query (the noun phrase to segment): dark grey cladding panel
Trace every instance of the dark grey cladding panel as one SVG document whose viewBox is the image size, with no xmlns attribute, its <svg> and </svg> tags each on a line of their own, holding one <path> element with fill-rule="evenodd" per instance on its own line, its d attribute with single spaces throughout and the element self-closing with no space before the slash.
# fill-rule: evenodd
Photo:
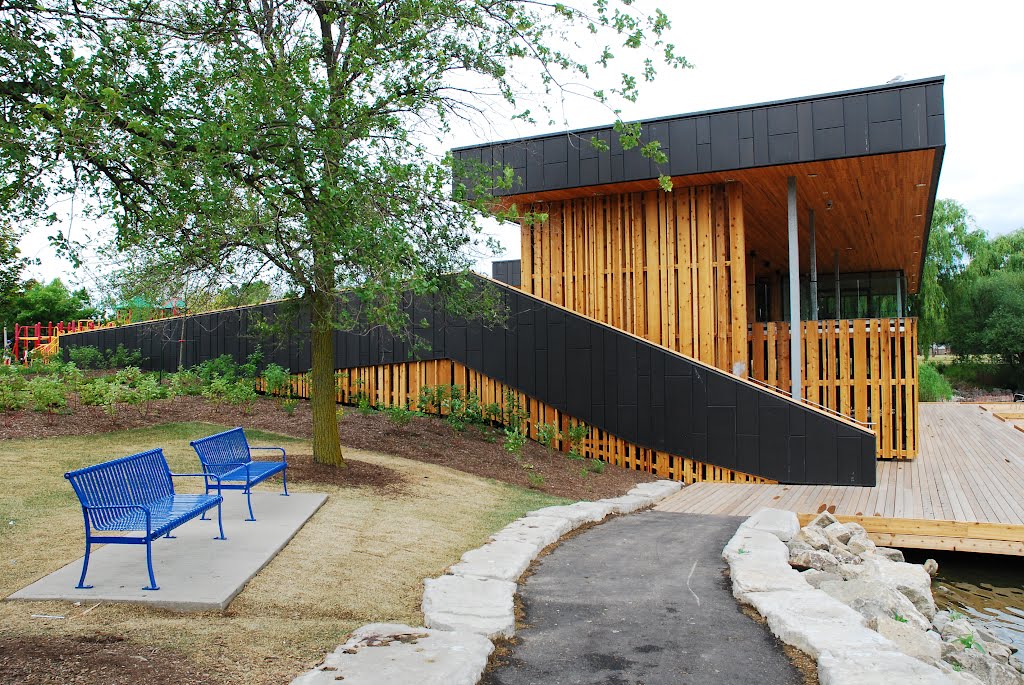
<svg viewBox="0 0 1024 685">
<path fill-rule="evenodd" d="M 559 308 L 505 285 L 495 284 L 508 308 L 507 326 L 488 328 L 479 320 L 463 320 L 446 314 L 439 298 L 417 297 L 407 309 L 427 344 L 413 347 L 379 328 L 368 334 L 336 332 L 334 348 L 336 368 L 436 359 L 452 359 L 586 423 L 640 446 L 784 482 L 874 485 L 875 436 L 826 415 L 613 328 Z M 186 326 L 186 363 L 192 365 L 226 353 L 241 362 L 259 343 L 267 359 L 298 372 L 309 369 L 309 316 L 304 309 L 291 301 L 191 317 Z M 62 354 L 81 344 L 113 349 L 118 343 L 143 352 L 144 369 L 174 371 L 178 366 L 177 319 L 62 336 Z M 284 324 L 277 338 L 260 337 L 254 323 L 264 319 Z"/>
<path fill-rule="evenodd" d="M 773 103 L 663 118 L 642 123 L 643 141 L 658 140 L 669 157 L 668 165 L 660 166 L 639 154 L 637 147 L 624 152 L 618 135 L 609 127 L 460 149 L 455 151 L 459 158 L 506 164 L 516 170 L 523 183 L 512 190 L 494 189 L 496 195 L 547 191 L 629 181 L 655 179 L 661 173 L 680 175 L 920 149 L 944 146 L 943 85 L 940 77 Z M 605 152 L 597 151 L 590 142 L 595 136 L 610 148 Z"/>
</svg>

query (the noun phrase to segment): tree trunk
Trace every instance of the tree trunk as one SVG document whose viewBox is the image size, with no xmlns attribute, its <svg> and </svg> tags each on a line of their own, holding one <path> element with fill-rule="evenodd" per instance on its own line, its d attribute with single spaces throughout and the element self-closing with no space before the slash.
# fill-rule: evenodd
<svg viewBox="0 0 1024 685">
<path fill-rule="evenodd" d="M 311 395 L 313 446 L 313 460 L 318 463 L 340 467 L 346 467 L 341 448 L 337 422 L 335 373 L 333 348 L 334 328 L 332 324 L 333 310 L 333 301 L 330 294 L 314 293 L 312 297 L 311 356 L 311 372 L 312 382 Z"/>
</svg>

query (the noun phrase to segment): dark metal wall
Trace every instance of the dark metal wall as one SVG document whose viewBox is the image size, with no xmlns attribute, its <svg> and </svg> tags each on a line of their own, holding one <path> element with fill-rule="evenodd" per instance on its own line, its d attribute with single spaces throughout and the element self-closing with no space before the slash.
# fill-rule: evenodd
<svg viewBox="0 0 1024 685">
<path fill-rule="evenodd" d="M 521 260 L 504 260 L 492 262 L 492 278 L 497 281 L 516 287 L 521 287 Z"/>
<path fill-rule="evenodd" d="M 653 179 L 664 173 L 673 176 L 931 148 L 944 147 L 943 77 L 937 77 L 836 93 L 658 119 L 642 122 L 642 141 L 658 140 L 670 161 L 661 167 L 641 155 L 638 147 L 625 151 L 611 126 L 456 149 L 454 153 L 457 159 L 491 165 L 507 165 L 513 168 L 518 181 L 511 189 L 493 189 L 496 196 L 557 190 L 601 184 Z M 590 141 L 595 137 L 609 147 L 608 152 L 599 152 Z"/>
<path fill-rule="evenodd" d="M 364 335 L 340 331 L 335 337 L 335 360 L 337 368 L 433 359 L 453 359 L 561 411 L 637 445 L 689 457 L 707 463 L 789 483 L 874 486 L 875 480 L 875 436 L 871 433 L 610 327 L 590 320 L 503 285 L 492 284 L 500 290 L 510 316 L 506 328 L 493 328 L 448 316 L 434 299 L 419 298 L 410 307 L 411 321 L 428 323 L 416 330 L 428 344 L 417 351 L 380 329 Z M 187 365 L 227 353 L 242 359 L 260 342 L 268 358 L 295 371 L 308 369 L 309 347 L 300 332 L 308 329 L 308 317 L 281 303 L 206 315 L 190 320 L 186 338 L 190 350 Z M 120 343 L 143 351 L 146 368 L 172 370 L 178 366 L 174 320 L 63 336 L 61 349 L 87 344 L 109 349 Z M 295 330 L 280 344 L 254 334 L 256 320 L 292 321 Z"/>
</svg>

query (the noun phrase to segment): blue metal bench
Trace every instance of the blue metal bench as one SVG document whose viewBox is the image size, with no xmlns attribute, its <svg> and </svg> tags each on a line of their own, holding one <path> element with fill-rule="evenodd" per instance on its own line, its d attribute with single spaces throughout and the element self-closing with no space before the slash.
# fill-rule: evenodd
<svg viewBox="0 0 1024 685">
<path fill-rule="evenodd" d="M 190 442 L 199 457 L 204 472 L 219 479 L 220 487 L 224 489 L 237 489 L 244 490 L 247 500 L 249 515 L 248 521 L 255 521 L 251 503 L 251 487 L 278 473 L 283 473 L 283 495 L 287 497 L 287 457 L 284 449 L 280 447 L 251 447 L 248 443 L 243 430 L 239 427 Z M 275 450 L 281 453 L 282 461 L 254 461 L 251 454 L 252 450 Z M 207 481 L 207 493 L 212 488 Z"/>
<path fill-rule="evenodd" d="M 160 448 L 144 452 L 65 473 L 81 503 L 85 525 L 86 543 L 82 572 L 77 589 L 91 588 L 85 581 L 92 543 L 145 544 L 150 584 L 143 590 L 158 590 L 152 564 L 152 541 L 164 535 L 171 539 L 170 531 L 216 506 L 218 513 L 219 539 L 225 539 L 221 516 L 222 495 L 209 495 L 209 474 L 172 474 Z M 171 477 L 203 477 L 207 485 L 206 494 L 177 494 Z M 143 536 L 113 535 L 96 535 L 94 531 L 142 532 Z"/>
</svg>

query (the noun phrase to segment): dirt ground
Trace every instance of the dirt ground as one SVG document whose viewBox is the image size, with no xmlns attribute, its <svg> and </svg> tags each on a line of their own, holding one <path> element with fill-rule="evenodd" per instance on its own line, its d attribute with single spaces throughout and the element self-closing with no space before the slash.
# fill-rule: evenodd
<svg viewBox="0 0 1024 685">
<path fill-rule="evenodd" d="M 367 449 L 443 466 L 523 487 L 529 487 L 529 471 L 542 476 L 545 482 L 537 489 L 549 494 L 575 500 L 620 496 L 635 484 L 654 479 L 649 473 L 608 466 L 601 474 L 583 472 L 583 464 L 561 453 L 548 450 L 532 440 L 527 442 L 518 460 L 504 450 L 500 431 L 471 426 L 459 434 L 437 417 L 417 417 L 404 427 L 393 423 L 383 413 L 362 414 L 352 407 L 345 407 L 338 427 L 342 444 L 350 448 Z M 200 396 L 153 402 L 147 415 L 132 407 L 122 410 L 114 420 L 97 407 L 71 406 L 69 413 L 52 416 L 28 410 L 0 414 L 0 441 L 6 439 L 85 435 L 180 421 L 203 421 L 261 429 L 302 438 L 311 437 L 311 414 L 308 402 L 300 402 L 291 416 L 281 410 L 279 401 L 262 397 L 248 415 L 231 406 L 211 403 Z"/>
<path fill-rule="evenodd" d="M 281 444 L 289 453 L 289 489 L 328 493 L 328 501 L 279 555 L 248 584 L 226 611 L 183 614 L 139 606 L 106 603 L 34 602 L 0 602 L 0 683 L 176 684 L 202 683 L 256 685 L 287 682 L 316 663 L 358 625 L 379 621 L 421 624 L 422 579 L 440 574 L 466 551 L 483 543 L 488 535 L 529 510 L 566 500 L 444 467 L 366 450 L 348 449 L 349 469 L 339 470 L 312 464 L 309 441 L 251 429 L 254 444 Z M 0 598 L 81 557 L 83 532 L 80 507 L 62 475 L 68 469 L 161 445 L 173 472 L 194 471 L 195 457 L 187 441 L 223 429 L 231 417 L 222 413 L 219 425 L 194 421 L 75 436 L 0 441 Z M 169 553 L 173 542 L 158 542 L 154 554 Z M 195 418 L 199 404 L 177 408 Z M 277 491 L 279 482 L 260 487 Z"/>
</svg>

